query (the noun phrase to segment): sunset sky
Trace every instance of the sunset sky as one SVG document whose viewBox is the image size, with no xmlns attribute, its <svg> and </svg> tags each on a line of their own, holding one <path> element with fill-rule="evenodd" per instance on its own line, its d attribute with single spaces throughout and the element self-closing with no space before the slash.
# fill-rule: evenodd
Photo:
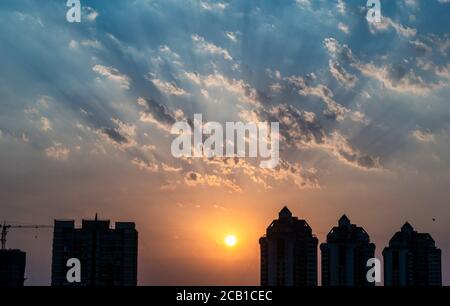
<svg viewBox="0 0 450 306">
<path fill-rule="evenodd" d="M 124 1 L 82 0 L 82 23 L 68 23 L 66 0 L 0 0 L 0 219 L 15 223 L 52 224 L 54 219 L 90 219 L 97 213 L 101 219 L 136 222 L 139 233 L 139 285 L 259 285 L 259 238 L 285 204 L 296 216 L 307 221 L 321 242 L 343 213 L 369 233 L 379 258 L 390 238 L 407 220 L 420 232 L 430 232 L 443 252 L 443 284 L 450 284 L 450 0 L 412 0 L 382 1 L 383 22 L 370 25 L 366 19 L 366 0 L 130 0 Z M 275 169 L 261 169 L 256 159 L 196 159 L 172 157 L 170 127 L 178 120 L 190 120 L 196 112 L 203 114 L 204 121 L 280 122 L 280 165 Z M 50 285 L 52 230 L 12 230 L 8 235 L 8 247 L 27 251 L 26 285 Z M 227 235 L 236 235 L 237 244 L 230 248 L 223 242 Z"/>
</svg>

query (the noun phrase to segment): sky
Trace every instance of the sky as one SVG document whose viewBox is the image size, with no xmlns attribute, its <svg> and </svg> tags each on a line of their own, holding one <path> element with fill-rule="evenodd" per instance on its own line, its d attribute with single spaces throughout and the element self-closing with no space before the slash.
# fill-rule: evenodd
<svg viewBox="0 0 450 306">
<path fill-rule="evenodd" d="M 450 284 L 450 91 L 450 0 L 416 0 L 382 1 L 382 23 L 368 23 L 364 0 L 258 0 L 174 0 L 82 1 L 81 23 L 69 23 L 66 19 L 67 6 L 65 0 L 1 0 L 0 9 L 0 218 L 14 223 L 52 224 L 54 219 L 90 219 L 97 213 L 101 219 L 136 222 L 139 233 L 139 285 L 259 285 L 259 238 L 285 204 L 298 217 L 307 221 L 321 242 L 343 213 L 369 233 L 378 258 L 391 237 L 407 220 L 420 232 L 429 232 L 443 252 L 443 283 Z M 176 158 L 171 155 L 171 127 L 176 121 L 191 120 L 196 113 L 202 113 L 204 121 L 280 122 L 280 164 L 274 169 L 262 169 L 253 158 Z M 7 246 L 27 251 L 26 285 L 46 285 L 50 284 L 52 230 L 10 230 Z M 227 234 L 235 234 L 239 242 L 231 249 L 222 242 Z"/>
</svg>

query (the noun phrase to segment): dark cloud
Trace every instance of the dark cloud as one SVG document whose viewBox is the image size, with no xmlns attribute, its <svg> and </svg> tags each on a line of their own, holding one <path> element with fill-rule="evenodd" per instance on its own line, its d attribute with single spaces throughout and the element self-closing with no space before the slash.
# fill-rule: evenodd
<svg viewBox="0 0 450 306">
<path fill-rule="evenodd" d="M 187 177 L 189 180 L 196 181 L 197 179 L 198 174 L 194 172 L 189 172 L 187 175 Z"/>
<path fill-rule="evenodd" d="M 441 82 L 436 82 L 433 80 L 427 80 L 415 70 L 413 64 L 403 59 L 395 62 L 376 64 L 373 61 L 369 62 L 365 62 L 356 57 L 348 46 L 348 45 L 339 43 L 335 38 L 326 38 L 324 41 L 324 45 L 331 57 L 356 69 L 365 76 L 378 81 L 386 88 L 401 93 L 408 93 L 426 95 L 432 91 L 438 89 L 443 88 L 444 84 Z"/>
<path fill-rule="evenodd" d="M 104 128 L 103 127 L 102 132 L 106 135 L 112 140 L 120 144 L 128 143 L 130 141 L 125 136 L 120 133 L 117 129 L 113 128 Z"/>
<path fill-rule="evenodd" d="M 345 150 L 341 148 L 338 152 L 347 162 L 356 164 L 357 165 L 362 168 L 372 169 L 373 168 L 378 168 L 380 167 L 379 163 L 377 159 L 371 156 L 359 153 L 355 153 L 354 151 Z"/>
<path fill-rule="evenodd" d="M 340 82 L 343 85 L 348 88 L 354 86 L 358 79 L 356 76 L 350 74 L 336 61 L 330 60 L 329 63 L 330 68 L 330 72 L 336 80 Z"/>
<path fill-rule="evenodd" d="M 381 169 L 379 158 L 363 153 L 359 150 L 351 146 L 347 138 L 337 131 L 329 132 L 322 126 L 314 113 L 310 112 L 302 111 L 291 105 L 282 104 L 271 108 L 258 110 L 257 114 L 261 121 L 279 122 L 280 126 L 280 134 L 282 142 L 287 148 L 310 149 L 320 149 L 328 152 L 335 156 L 340 160 L 355 167 L 368 170 L 373 169 Z"/>
<path fill-rule="evenodd" d="M 341 104 L 336 101 L 332 90 L 326 85 L 318 83 L 316 75 L 313 72 L 304 76 L 297 76 L 295 75 L 282 78 L 279 74 L 278 82 L 270 87 L 276 91 L 274 92 L 284 90 L 291 93 L 295 93 L 301 96 L 307 96 L 316 97 L 322 100 L 325 105 L 325 109 L 322 113 L 329 119 L 340 121 L 347 119 L 347 118 L 356 122 L 364 122 L 364 114 L 358 111 L 356 112 Z M 341 79 L 346 79 L 347 85 L 355 85 L 347 82 L 352 81 L 354 83 L 356 79 L 352 80 L 352 76 L 345 72 L 345 75 L 339 75 Z M 341 72 L 335 72 L 338 74 Z"/>
<path fill-rule="evenodd" d="M 153 99 L 147 98 L 139 98 L 139 103 L 146 108 L 141 114 L 141 121 L 147 121 L 152 122 L 157 124 L 161 127 L 167 130 L 170 130 L 170 128 L 177 120 L 182 118 L 177 118 L 177 112 L 172 110 L 165 105 L 159 103 Z M 182 117 L 183 113 L 179 113 L 178 117 Z"/>
<path fill-rule="evenodd" d="M 310 143 L 323 143 L 326 137 L 325 131 L 324 130 L 317 119 L 315 114 L 313 113 L 301 111 L 291 105 L 282 104 L 268 109 L 269 110 L 261 110 L 260 114 L 264 120 L 271 122 L 280 122 L 280 133 L 289 146 L 298 146 L 307 145 Z"/>
</svg>

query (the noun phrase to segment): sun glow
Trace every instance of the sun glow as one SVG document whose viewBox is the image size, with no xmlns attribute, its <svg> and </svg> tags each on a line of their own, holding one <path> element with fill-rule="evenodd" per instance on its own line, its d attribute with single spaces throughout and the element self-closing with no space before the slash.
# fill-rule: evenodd
<svg viewBox="0 0 450 306">
<path fill-rule="evenodd" d="M 224 240 L 225 244 L 229 247 L 234 247 L 236 245 L 237 241 L 237 240 L 236 236 L 232 235 L 227 235 Z"/>
</svg>

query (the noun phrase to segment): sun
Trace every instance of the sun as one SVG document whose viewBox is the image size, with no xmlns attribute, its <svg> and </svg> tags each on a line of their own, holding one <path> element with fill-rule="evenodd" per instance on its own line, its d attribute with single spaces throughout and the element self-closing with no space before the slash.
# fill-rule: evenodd
<svg viewBox="0 0 450 306">
<path fill-rule="evenodd" d="M 234 247 L 237 243 L 237 239 L 235 235 L 227 235 L 224 240 L 225 244 L 229 247 Z"/>
</svg>

